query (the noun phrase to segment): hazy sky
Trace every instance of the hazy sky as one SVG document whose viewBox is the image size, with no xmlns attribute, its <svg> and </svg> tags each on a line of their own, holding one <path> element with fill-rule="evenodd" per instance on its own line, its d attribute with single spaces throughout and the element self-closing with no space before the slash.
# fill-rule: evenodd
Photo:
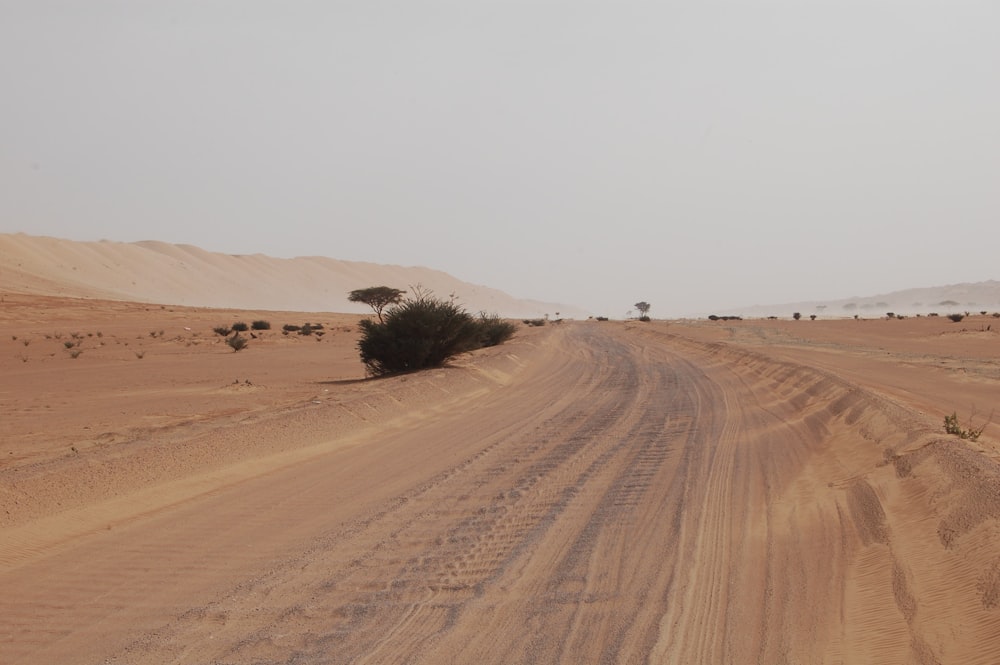
<svg viewBox="0 0 1000 665">
<path fill-rule="evenodd" d="M 640 298 L 652 303 L 654 317 L 733 308 L 744 305 L 869 295 L 904 288 L 1000 278 L 1000 2 L 956 0 L 825 0 L 680 2 L 510 0 L 216 1 L 0 0 L 0 229 L 84 240 L 164 240 L 223 252 L 304 255 L 432 267 L 518 295 L 579 305 L 599 314 L 621 316 Z"/>
</svg>

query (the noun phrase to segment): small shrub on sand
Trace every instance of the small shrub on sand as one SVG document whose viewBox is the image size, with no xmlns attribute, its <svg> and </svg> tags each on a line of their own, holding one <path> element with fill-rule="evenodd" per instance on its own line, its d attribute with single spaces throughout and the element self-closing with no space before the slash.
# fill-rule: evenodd
<svg viewBox="0 0 1000 665">
<path fill-rule="evenodd" d="M 251 326 L 252 330 L 258 331 L 265 330 L 270 330 L 271 326 L 270 322 L 265 320 L 257 320 L 252 322 Z"/>
<path fill-rule="evenodd" d="M 283 324 L 282 330 L 287 333 L 290 332 L 297 332 L 301 330 L 301 326 L 296 325 L 292 324 Z"/>
<path fill-rule="evenodd" d="M 958 436 L 964 440 L 976 441 L 982 434 L 990 420 L 988 419 L 980 428 L 975 428 L 971 423 L 971 417 L 969 426 L 966 430 L 961 427 L 957 416 L 957 412 L 953 412 L 953 414 L 944 416 L 944 428 L 946 433 Z M 975 414 L 973 411 L 973 418 Z"/>
<path fill-rule="evenodd" d="M 232 325 L 232 331 L 245 332 L 249 330 L 249 326 L 244 322 L 237 322 Z"/>
<path fill-rule="evenodd" d="M 948 314 L 947 318 L 953 322 L 961 322 L 964 318 L 964 314 L 958 313 Z"/>
<path fill-rule="evenodd" d="M 503 319 L 496 314 L 488 314 L 482 312 L 478 321 L 479 333 L 481 346 L 486 347 L 495 346 L 501 344 L 512 337 L 516 330 L 515 325 Z"/>
<path fill-rule="evenodd" d="M 237 352 L 245 348 L 248 344 L 248 340 L 237 333 L 234 337 L 227 338 L 226 343 L 236 352 Z"/>
<path fill-rule="evenodd" d="M 213 332 L 221 336 L 226 337 L 232 332 L 231 328 L 223 326 L 213 327 Z"/>
<path fill-rule="evenodd" d="M 524 319 L 523 322 L 526 325 L 534 327 L 539 327 L 544 326 L 546 322 L 545 319 L 539 318 L 534 319 Z"/>
<path fill-rule="evenodd" d="M 483 347 L 501 343 L 514 334 L 515 326 L 495 315 L 482 314 L 476 319 L 454 302 L 440 300 L 422 292 L 414 298 L 395 305 L 383 313 L 382 321 L 368 319 L 360 321 L 361 337 L 358 343 L 361 359 L 370 374 L 375 376 L 439 366 L 457 354 Z"/>
</svg>

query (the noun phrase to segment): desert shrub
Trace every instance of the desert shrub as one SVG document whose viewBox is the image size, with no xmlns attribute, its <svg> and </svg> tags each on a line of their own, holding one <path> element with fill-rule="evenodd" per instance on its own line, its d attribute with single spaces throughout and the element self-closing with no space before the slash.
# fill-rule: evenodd
<svg viewBox="0 0 1000 665">
<path fill-rule="evenodd" d="M 1000 318 L 1000 312 L 995 312 L 991 315 L 995 318 Z"/>
<path fill-rule="evenodd" d="M 709 315 L 708 318 L 711 321 L 717 321 L 721 318 L 719 316 L 712 314 L 714 315 Z"/>
<path fill-rule="evenodd" d="M 953 322 L 961 322 L 964 318 L 964 314 L 959 313 L 947 314 L 947 318 Z"/>
<path fill-rule="evenodd" d="M 237 322 L 232 325 L 232 331 L 245 332 L 249 330 L 249 326 L 244 322 Z"/>
<path fill-rule="evenodd" d="M 801 314 L 800 312 L 794 312 L 793 315 L 793 319 L 796 320 L 800 320 L 802 315 Z"/>
<path fill-rule="evenodd" d="M 291 324 L 284 324 L 282 328 L 283 332 L 298 332 L 302 327 L 297 325 Z"/>
<path fill-rule="evenodd" d="M 534 327 L 540 327 L 546 325 L 546 320 L 541 318 L 537 318 L 535 319 L 524 319 L 522 322 L 526 325 Z"/>
<path fill-rule="evenodd" d="M 598 321 L 607 321 L 609 320 L 608 317 L 604 316 L 597 316 L 596 319 Z"/>
<path fill-rule="evenodd" d="M 644 322 L 650 322 L 651 318 L 647 315 L 643 315 L 638 318 L 639 321 Z"/>
<path fill-rule="evenodd" d="M 69 352 L 72 359 L 76 359 L 83 353 L 82 349 L 76 348 L 78 349 L 73 349 Z"/>
<path fill-rule="evenodd" d="M 227 339 L 226 343 L 236 352 L 240 351 L 248 345 L 248 340 L 237 333 L 236 335 Z"/>
<path fill-rule="evenodd" d="M 817 316 L 816 314 L 811 314 L 810 316 L 810 320 L 816 320 Z"/>
<path fill-rule="evenodd" d="M 232 332 L 232 328 L 222 326 L 218 326 L 213 328 L 213 332 L 221 336 L 226 337 Z"/>
<path fill-rule="evenodd" d="M 251 326 L 252 330 L 258 331 L 263 330 L 270 330 L 271 326 L 270 322 L 265 320 L 257 320 L 252 322 Z"/>
<path fill-rule="evenodd" d="M 511 338 L 516 330 L 515 325 L 503 319 L 496 314 L 488 314 L 481 312 L 477 324 L 479 328 L 479 345 L 482 347 L 487 347 L 499 345 Z"/>
<path fill-rule="evenodd" d="M 886 315 L 889 320 L 896 318 L 896 316 L 894 312 L 887 312 Z"/>
<path fill-rule="evenodd" d="M 311 324 L 307 322 L 299 328 L 298 333 L 306 336 L 311 335 L 317 328 Z"/>
<path fill-rule="evenodd" d="M 940 315 L 936 312 L 931 312 L 926 315 L 929 317 L 937 317 Z"/>
<path fill-rule="evenodd" d="M 482 329 L 480 323 L 455 303 L 444 301 L 425 295 L 393 306 L 385 312 L 381 321 L 367 319 L 360 322 L 361 338 L 358 343 L 361 359 L 370 375 L 379 375 L 416 370 L 440 365 L 457 354 L 477 348 L 481 345 Z"/>
<path fill-rule="evenodd" d="M 988 422 L 983 424 L 978 430 L 970 424 L 969 429 L 963 429 L 958 421 L 957 412 L 953 412 L 953 414 L 944 416 L 944 426 L 946 433 L 955 435 L 965 440 L 976 441 L 981 435 L 985 429 Z"/>
<path fill-rule="evenodd" d="M 67 340 L 62 343 L 64 344 L 65 348 L 70 349 L 77 345 L 77 342 L 72 340 Z"/>
</svg>

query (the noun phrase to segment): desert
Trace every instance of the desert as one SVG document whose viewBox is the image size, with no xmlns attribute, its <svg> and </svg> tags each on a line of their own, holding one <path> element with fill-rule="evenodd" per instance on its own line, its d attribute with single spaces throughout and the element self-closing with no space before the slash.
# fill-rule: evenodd
<svg viewBox="0 0 1000 665">
<path fill-rule="evenodd" d="M 12 2 L 0 8 L 0 665 L 1000 665 L 1000 196 L 1000 85 L 1000 2 L 401 2 Z"/>
<path fill-rule="evenodd" d="M 1000 355 L 995 316 L 973 313 L 956 323 L 945 317 L 628 321 L 568 320 L 519 329 L 512 340 L 422 372 L 368 379 L 357 353 L 359 314 L 214 308 L 34 293 L 4 291 L 0 305 L 0 389 L 4 418 L 0 451 L 2 615 L 0 661 L 12 663 L 635 663 L 995 663 L 1000 657 L 1000 420 Z M 213 329 L 240 321 L 269 322 L 235 353 Z M 975 441 L 946 433 L 941 423 L 954 412 L 963 428 L 984 430 Z M 284 324 L 320 324 L 322 335 L 285 334 Z"/>
</svg>

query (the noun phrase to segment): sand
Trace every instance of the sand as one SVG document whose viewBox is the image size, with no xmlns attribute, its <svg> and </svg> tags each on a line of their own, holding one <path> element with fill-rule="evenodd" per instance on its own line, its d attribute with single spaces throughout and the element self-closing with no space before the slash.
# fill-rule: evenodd
<svg viewBox="0 0 1000 665">
<path fill-rule="evenodd" d="M 586 318 L 587 314 L 572 306 L 516 298 L 500 290 L 467 282 L 441 271 L 418 266 L 402 266 L 340 260 L 318 256 L 279 258 L 259 254 L 235 255 L 207 251 L 191 245 L 149 241 L 129 243 L 106 241 L 84 242 L 18 233 L 0 234 L 0 288 L 8 292 L 84 298 L 97 298 L 171 305 L 310 311 L 315 310 L 364 313 L 367 307 L 347 301 L 349 291 L 381 284 L 408 291 L 412 286 L 445 298 L 454 297 L 471 312 L 487 311 L 518 318 L 531 318 L 561 312 L 564 316 Z"/>
<path fill-rule="evenodd" d="M 943 416 L 953 411 L 978 426 L 1000 402 L 1000 338 L 990 317 L 855 321 L 575 322 L 521 329 L 510 343 L 463 356 L 443 369 L 368 381 L 355 351 L 357 315 L 200 309 L 7 293 L 3 295 L 0 383 L 4 423 L 0 446 L 0 662 L 8 663 L 889 663 L 994 663 L 1000 661 L 1000 419 L 995 417 L 975 443 L 944 434 Z M 214 326 L 263 319 L 273 324 L 237 354 L 212 332 Z M 323 323 L 323 337 L 281 334 L 283 323 Z"/>
<path fill-rule="evenodd" d="M 118 265 L 136 258 L 133 245 L 52 243 L 7 236 L 0 248 L 0 663 L 175 664 L 366 663 L 1000 663 L 1000 372 L 1000 319 L 976 315 L 956 324 L 942 317 L 895 320 L 573 321 L 519 330 L 508 344 L 461 356 L 444 368 L 375 380 L 366 378 L 356 350 L 360 314 L 183 307 L 193 284 L 220 284 L 218 298 L 242 293 L 218 274 L 229 260 L 174 246 L 138 245 L 189 266 L 196 255 L 205 261 L 191 285 L 159 263 L 109 272 L 94 256 Z M 260 320 L 271 323 L 235 353 L 212 328 Z M 229 257 L 252 263 L 276 284 L 294 284 L 300 263 Z M 137 302 L 88 287 L 136 274 Z M 965 428 L 985 428 L 976 442 L 944 433 L 943 418 L 952 412 Z M 322 335 L 283 334 L 283 324 L 322 324 Z"/>
</svg>

